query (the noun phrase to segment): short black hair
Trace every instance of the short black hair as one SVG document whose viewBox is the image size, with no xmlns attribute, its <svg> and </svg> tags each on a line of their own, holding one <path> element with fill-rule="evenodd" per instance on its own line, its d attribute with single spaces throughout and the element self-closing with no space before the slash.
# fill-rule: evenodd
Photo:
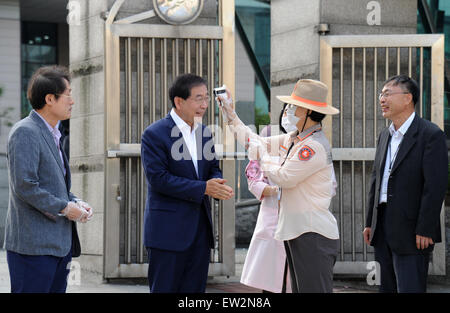
<svg viewBox="0 0 450 313">
<path fill-rule="evenodd" d="M 324 119 L 326 115 L 325 114 L 314 111 L 311 110 L 311 111 L 308 116 L 309 118 L 315 122 L 319 122 L 320 123 Z"/>
<path fill-rule="evenodd" d="M 70 84 L 70 75 L 68 70 L 66 67 L 53 65 L 55 66 L 48 66 L 42 67 L 36 70 L 29 81 L 27 93 L 27 97 L 33 109 L 37 110 L 41 109 L 45 106 L 46 102 L 45 98 L 47 94 L 54 94 L 57 100 L 59 97 L 59 95 L 63 93 L 67 88 L 66 84 L 64 80 L 67 80 Z"/>
<path fill-rule="evenodd" d="M 202 77 L 192 74 L 182 74 L 176 78 L 169 90 L 169 97 L 172 103 L 172 105 L 175 109 L 175 105 L 174 98 L 176 97 L 180 97 L 185 100 L 190 97 L 191 93 L 191 89 L 200 85 L 204 85 L 207 86 L 207 82 Z"/>
<path fill-rule="evenodd" d="M 388 84 L 389 83 L 393 83 L 394 86 L 401 85 L 401 87 L 412 95 L 412 100 L 415 106 L 419 100 L 420 94 L 420 90 L 416 81 L 408 76 L 406 75 L 397 75 L 391 77 L 387 79 L 383 85 L 384 86 Z"/>
<path fill-rule="evenodd" d="M 282 118 L 285 110 L 288 104 L 286 103 L 284 103 L 280 114 L 279 117 L 279 125 L 281 132 L 285 133 L 286 134 L 287 132 L 282 125 Z"/>
</svg>

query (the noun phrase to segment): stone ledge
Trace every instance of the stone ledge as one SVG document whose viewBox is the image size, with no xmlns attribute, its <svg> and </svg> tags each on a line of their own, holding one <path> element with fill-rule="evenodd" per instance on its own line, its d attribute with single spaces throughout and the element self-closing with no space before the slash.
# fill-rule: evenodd
<svg viewBox="0 0 450 313">
<path fill-rule="evenodd" d="M 101 64 L 90 64 L 90 62 L 82 62 L 80 63 L 85 63 L 74 69 L 72 67 L 71 72 L 72 78 L 74 78 L 82 76 L 87 76 L 96 73 L 102 72 L 103 70 L 103 65 Z"/>
</svg>

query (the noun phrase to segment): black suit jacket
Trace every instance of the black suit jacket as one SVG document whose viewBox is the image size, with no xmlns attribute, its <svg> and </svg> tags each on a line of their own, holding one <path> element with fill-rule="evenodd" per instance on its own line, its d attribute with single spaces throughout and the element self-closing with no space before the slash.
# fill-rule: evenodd
<svg viewBox="0 0 450 313">
<path fill-rule="evenodd" d="M 440 214 L 447 187 L 448 161 L 448 152 L 445 135 L 436 125 L 416 115 L 412 123 L 404 136 L 392 168 L 388 183 L 387 194 L 386 220 L 385 229 L 387 242 L 393 251 L 398 254 L 416 254 L 433 250 L 433 245 L 424 250 L 417 250 L 416 245 L 416 235 L 431 237 L 434 242 L 441 242 Z M 377 223 L 377 208 L 379 200 L 381 182 L 384 170 L 388 145 L 390 141 L 390 134 L 387 127 L 379 135 L 371 180 L 367 206 L 368 210 L 366 221 L 366 227 L 371 227 L 371 246 L 376 239 Z"/>
<path fill-rule="evenodd" d="M 72 221 L 72 257 L 79 257 L 81 254 L 81 247 L 77 230 L 77 227 L 76 222 Z M 62 152 L 64 164 L 66 171 L 66 175 L 65 177 L 67 189 L 70 197 L 70 200 L 73 201 L 76 197 L 70 192 L 71 186 L 71 176 L 69 162 L 68 157 L 65 150 L 63 149 L 62 148 Z M 64 138 L 65 137 L 61 137 L 60 142 L 60 147 L 62 147 L 61 144 Z M 68 134 L 64 135 L 68 137 Z"/>
</svg>

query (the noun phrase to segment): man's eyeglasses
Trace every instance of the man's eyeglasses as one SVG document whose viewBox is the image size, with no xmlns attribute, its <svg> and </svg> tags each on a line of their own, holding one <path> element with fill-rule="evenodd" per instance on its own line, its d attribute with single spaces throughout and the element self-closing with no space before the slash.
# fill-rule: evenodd
<svg viewBox="0 0 450 313">
<path fill-rule="evenodd" d="M 70 98 L 72 98 L 72 93 L 68 94 L 70 95 L 62 94 L 55 94 L 59 96 L 64 96 Z"/>
<path fill-rule="evenodd" d="M 208 104 L 210 101 L 210 97 L 208 96 L 204 97 L 197 97 L 192 100 L 198 104 L 201 104 L 205 102 Z"/>
<path fill-rule="evenodd" d="M 380 93 L 378 98 L 380 101 L 382 97 L 387 98 L 395 94 L 408 94 L 411 92 L 386 92 L 384 93 Z"/>
</svg>

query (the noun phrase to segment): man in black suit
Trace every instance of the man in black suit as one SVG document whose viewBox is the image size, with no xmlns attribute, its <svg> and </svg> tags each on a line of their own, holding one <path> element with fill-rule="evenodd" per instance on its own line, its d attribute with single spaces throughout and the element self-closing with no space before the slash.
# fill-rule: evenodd
<svg viewBox="0 0 450 313">
<path fill-rule="evenodd" d="M 429 259 L 435 243 L 441 241 L 440 214 L 447 187 L 448 155 L 445 134 L 439 127 L 415 114 L 415 105 L 418 101 L 420 92 L 416 82 L 407 76 L 402 75 L 389 78 L 385 83 L 379 98 L 383 116 L 393 123 L 382 131 L 379 136 L 373 169 L 368 200 L 368 211 L 365 228 L 363 232 L 365 242 L 375 247 L 375 260 L 380 264 L 380 292 L 426 292 L 426 287 Z"/>
</svg>

